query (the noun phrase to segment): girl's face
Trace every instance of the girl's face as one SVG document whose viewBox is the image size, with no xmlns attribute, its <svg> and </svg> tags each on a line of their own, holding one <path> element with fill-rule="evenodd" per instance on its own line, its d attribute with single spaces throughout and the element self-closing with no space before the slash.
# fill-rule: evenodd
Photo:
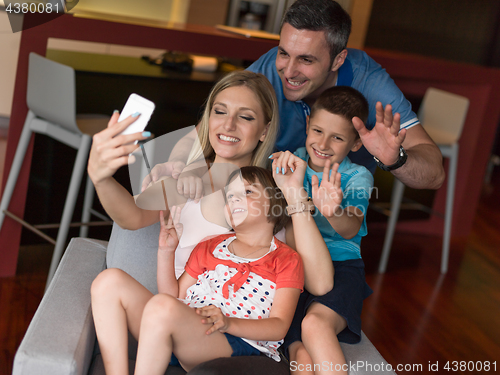
<svg viewBox="0 0 500 375">
<path fill-rule="evenodd" d="M 257 179 L 254 183 L 250 183 L 240 177 L 236 177 L 226 188 L 226 206 L 225 215 L 227 223 L 229 223 L 233 229 L 243 226 L 250 226 L 254 223 L 260 223 L 269 221 L 267 215 L 269 211 L 270 201 L 268 193 Z"/>
<path fill-rule="evenodd" d="M 227 88 L 216 96 L 210 113 L 209 122 L 209 139 L 216 155 L 215 162 L 229 162 L 240 166 L 245 166 L 250 165 L 253 153 L 259 142 L 264 140 L 267 131 L 268 125 L 265 121 L 264 113 L 256 96 L 246 85 Z"/>
</svg>

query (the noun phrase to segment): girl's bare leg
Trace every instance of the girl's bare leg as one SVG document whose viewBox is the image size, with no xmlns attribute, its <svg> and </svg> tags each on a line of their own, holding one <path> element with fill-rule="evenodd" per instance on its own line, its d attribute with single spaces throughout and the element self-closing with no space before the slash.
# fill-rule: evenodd
<svg viewBox="0 0 500 375">
<path fill-rule="evenodd" d="M 153 297 L 145 307 L 140 329 L 141 332 L 135 371 L 136 375 L 146 374 L 151 375 L 155 374 L 162 375 L 168 366 L 173 351 L 184 369 L 188 371 L 202 362 L 221 357 L 231 357 L 232 349 L 224 334 L 217 331 L 209 335 L 205 332 L 210 328 L 210 324 L 201 324 L 202 317 L 196 314 L 194 310 L 172 296 L 164 294 L 160 294 Z"/>
<path fill-rule="evenodd" d="M 91 287 L 92 309 L 97 336 L 104 363 L 106 375 L 120 374 L 121 375 L 128 374 L 128 330 L 137 340 L 139 336 L 140 322 L 145 305 L 154 295 L 128 274 L 118 269 L 107 269 L 97 276 Z"/>
<path fill-rule="evenodd" d="M 343 374 L 347 375 L 346 366 L 346 361 L 338 340 L 337 335 L 348 326 L 345 319 L 335 312 L 322 304 L 313 302 L 308 309 L 301 326 L 303 343 L 313 362 L 316 366 L 315 374 L 331 373 L 336 374 Z M 326 362 L 327 366 L 321 366 Z"/>
<path fill-rule="evenodd" d="M 296 341 L 290 345 L 288 349 L 289 353 L 290 361 L 290 371 L 291 375 L 314 375 L 314 364 L 311 358 L 304 345 L 301 341 Z"/>
</svg>

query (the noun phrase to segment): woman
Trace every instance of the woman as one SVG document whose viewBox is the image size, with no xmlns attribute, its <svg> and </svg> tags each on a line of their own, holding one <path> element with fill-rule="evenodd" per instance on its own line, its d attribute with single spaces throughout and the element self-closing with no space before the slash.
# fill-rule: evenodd
<svg viewBox="0 0 500 375">
<path fill-rule="evenodd" d="M 219 163 L 231 163 L 238 167 L 250 165 L 265 167 L 268 162 L 268 156 L 272 153 L 278 128 L 278 108 L 273 88 L 264 76 L 246 71 L 238 71 L 225 76 L 215 85 L 210 94 L 199 127 L 198 134 L 202 150 L 194 150 L 190 159 L 195 161 L 202 151 L 208 162 Z M 130 193 L 112 177 L 117 170 L 128 163 L 130 154 L 138 147 L 133 142 L 148 138 L 147 132 L 128 135 L 117 135 L 136 120 L 130 117 L 118 123 L 119 112 L 115 112 L 111 118 L 108 128 L 94 136 L 89 158 L 88 171 L 102 205 L 110 217 L 122 228 L 132 230 L 146 227 L 158 221 L 158 211 L 145 210 L 138 208 Z"/>
<path fill-rule="evenodd" d="M 273 88 L 264 76 L 245 71 L 231 73 L 215 85 L 208 99 L 204 114 L 200 124 L 199 134 L 201 150 L 196 150 L 194 154 L 202 152 L 209 162 L 213 162 L 209 172 L 222 163 L 243 167 L 248 165 L 265 166 L 274 146 L 278 123 L 277 104 Z M 105 361 L 106 373 L 128 373 L 127 348 L 127 329 L 137 339 L 139 335 L 139 326 L 145 305 L 153 296 L 150 292 L 132 277 L 119 269 L 108 269 L 99 275 L 92 285 L 92 303 L 97 334 Z M 107 129 L 95 135 L 89 159 L 88 171 L 103 206 L 112 219 L 124 229 L 138 229 L 155 223 L 159 217 L 159 212 L 140 209 L 136 205 L 132 196 L 112 176 L 118 168 L 128 163 L 128 156 L 137 147 L 129 143 L 146 138 L 143 134 L 117 135 L 134 121 L 131 117 L 117 124 L 118 114 L 114 113 Z M 121 316 L 112 325 L 99 323 L 102 310 L 115 312 L 114 316 Z M 183 237 L 196 230 L 184 227 Z M 212 178 L 214 191 L 219 188 L 217 179 Z M 106 358 L 115 358 L 112 368 Z M 217 195 L 207 196 L 208 200 Z M 202 199 L 202 214 L 204 204 Z M 192 159 L 197 159 L 195 154 Z"/>
</svg>

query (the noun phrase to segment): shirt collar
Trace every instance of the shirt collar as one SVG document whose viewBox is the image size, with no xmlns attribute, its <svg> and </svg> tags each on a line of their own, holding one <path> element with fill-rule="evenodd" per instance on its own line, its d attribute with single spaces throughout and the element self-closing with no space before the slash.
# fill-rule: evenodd
<svg viewBox="0 0 500 375">
<path fill-rule="evenodd" d="M 353 74 L 352 65 L 349 60 L 350 59 L 346 58 L 343 64 L 338 70 L 337 82 L 336 86 L 351 86 L 352 84 L 353 78 Z"/>
</svg>

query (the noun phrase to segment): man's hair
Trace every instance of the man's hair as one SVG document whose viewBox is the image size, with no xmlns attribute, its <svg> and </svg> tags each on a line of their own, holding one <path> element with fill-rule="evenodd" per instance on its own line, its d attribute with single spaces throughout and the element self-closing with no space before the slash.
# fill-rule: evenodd
<svg viewBox="0 0 500 375">
<path fill-rule="evenodd" d="M 267 214 L 268 222 L 274 222 L 273 235 L 279 232 L 283 228 L 284 228 L 290 219 L 286 212 L 287 203 L 280 189 L 278 188 L 270 171 L 261 167 L 253 166 L 245 166 L 238 170 L 233 171 L 228 178 L 224 195 L 224 198 L 227 204 L 226 194 L 227 186 L 238 176 L 251 184 L 257 182 L 258 182 L 263 186 L 265 193 L 270 200 L 269 212 Z"/>
<path fill-rule="evenodd" d="M 282 20 L 281 29 L 286 22 L 296 29 L 304 29 L 314 31 L 324 31 L 327 44 L 330 50 L 330 54 L 331 64 L 333 64 L 335 58 L 340 52 L 346 48 L 351 29 L 351 19 L 349 15 L 336 1 L 330 0 L 297 0 L 288 10 L 285 14 Z"/>
<path fill-rule="evenodd" d="M 353 117 L 359 117 L 365 124 L 367 120 L 369 112 L 369 106 L 365 97 L 357 90 L 348 86 L 334 86 L 324 91 L 318 98 L 312 106 L 310 116 L 312 118 L 318 110 L 322 109 L 328 111 L 329 113 L 341 116 L 351 122 Z M 358 138 L 359 135 L 353 126 L 353 130 Z"/>
</svg>

